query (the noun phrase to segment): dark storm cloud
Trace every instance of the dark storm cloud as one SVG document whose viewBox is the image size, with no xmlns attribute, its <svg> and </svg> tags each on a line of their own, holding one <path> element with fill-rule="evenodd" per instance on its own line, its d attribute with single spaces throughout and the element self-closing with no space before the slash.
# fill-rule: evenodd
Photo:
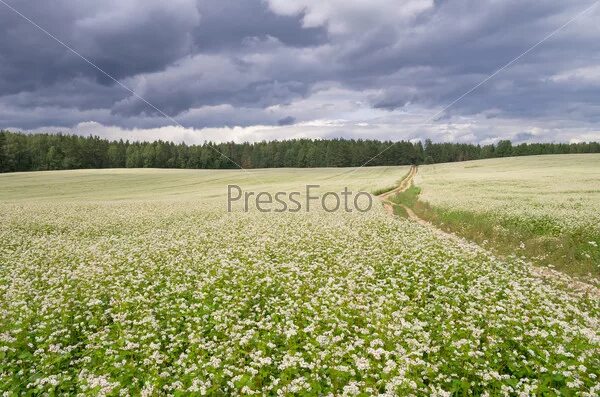
<svg viewBox="0 0 600 397">
<path fill-rule="evenodd" d="M 167 70 L 148 75 L 141 80 L 131 82 L 134 89 L 163 112 L 175 116 L 188 109 L 206 106 L 215 106 L 225 104 L 240 108 L 249 107 L 265 108 L 273 105 L 284 104 L 295 98 L 303 97 L 309 88 L 306 82 L 273 79 L 268 72 L 260 71 L 255 68 L 248 68 L 238 62 L 221 56 L 209 55 L 197 55 Z M 129 97 L 115 104 L 112 109 L 113 113 L 128 116 L 144 113 L 155 115 L 156 111 L 134 96 Z M 229 125 L 226 119 L 223 125 Z"/>
<path fill-rule="evenodd" d="M 34 0 L 10 1 L 18 10 L 60 39 L 73 47 L 82 55 L 117 79 L 164 68 L 172 62 L 189 52 L 192 44 L 190 31 L 200 20 L 194 1 L 174 1 L 171 6 L 163 6 L 155 1 L 126 1 L 114 3 L 112 8 L 102 7 L 99 2 L 62 0 L 49 2 L 41 2 Z M 104 84 L 113 84 L 106 76 L 54 41 L 0 3 L 0 90 L 5 94 L 35 90 L 83 76 Z"/>
<path fill-rule="evenodd" d="M 293 117 L 291 116 L 287 116 L 278 120 L 278 125 L 282 126 L 287 125 L 291 125 L 295 123 L 296 121 L 297 120 Z"/>
<path fill-rule="evenodd" d="M 443 106 L 449 103 L 536 43 L 549 33 L 567 21 L 591 3 L 578 1 L 567 4 L 547 1 L 527 4 L 512 2 L 447 1 L 425 14 L 418 24 L 406 30 L 409 40 L 399 39 L 390 44 L 388 39 L 377 43 L 376 39 L 369 37 L 370 46 L 359 41 L 348 48 L 344 55 L 344 60 L 358 59 L 354 67 L 347 70 L 345 75 L 348 82 L 360 88 L 373 86 L 374 79 L 385 91 L 373 106 L 389 109 L 401 108 L 408 102 L 424 104 L 428 106 Z M 595 14 L 591 14 L 561 32 L 453 107 L 468 112 L 477 112 L 493 107 L 500 107 L 510 113 L 520 109 L 537 113 L 547 100 L 553 101 L 567 88 L 544 83 L 544 79 L 556 73 L 598 60 L 600 52 L 600 29 L 593 24 L 593 15 L 600 15 L 596 9 Z M 503 98 L 507 84 L 520 90 L 509 102 Z M 538 101 L 540 89 L 547 95 L 546 100 Z M 524 100 L 529 106 L 513 106 Z M 529 91 L 523 92 L 523 87 L 529 87 Z"/>
<path fill-rule="evenodd" d="M 325 27 L 302 29 L 302 15 L 288 16 L 274 14 L 269 10 L 265 0 L 208 0 L 198 2 L 198 8 L 202 18 L 201 23 L 193 29 L 194 44 L 202 51 L 222 52 L 224 49 L 233 50 L 239 49 L 245 39 L 250 38 L 264 39 L 268 37 L 274 37 L 285 45 L 296 46 L 307 46 L 321 44 L 328 38 Z"/>
<path fill-rule="evenodd" d="M 5 0 L 165 112 L 191 127 L 269 124 L 285 125 L 308 120 L 307 109 L 283 107 L 315 97 L 321 89 L 334 85 L 359 93 L 357 101 L 367 103 L 373 111 L 396 112 L 415 105 L 432 115 L 591 4 L 591 1 L 538 1 L 534 2 L 463 0 L 434 1 L 426 0 L 351 2 L 340 0 L 254 0 L 241 2 L 232 0 L 127 0 L 111 2 L 61 0 L 50 2 Z M 0 4 L 0 126 L 31 128 L 54 125 L 70 126 L 86 120 L 118 126 L 146 128 L 173 124 L 132 95 Z M 446 122 L 454 117 L 483 115 L 486 119 L 550 120 L 557 119 L 600 124 L 600 71 L 593 68 L 600 63 L 600 5 L 450 108 L 437 119 Z M 335 119 L 348 117 L 344 96 L 329 96 L 319 109 L 331 109 L 314 118 Z M 521 139 L 527 131 L 518 129 L 506 133 Z M 479 139 L 492 139 L 491 135 L 478 131 Z"/>
</svg>

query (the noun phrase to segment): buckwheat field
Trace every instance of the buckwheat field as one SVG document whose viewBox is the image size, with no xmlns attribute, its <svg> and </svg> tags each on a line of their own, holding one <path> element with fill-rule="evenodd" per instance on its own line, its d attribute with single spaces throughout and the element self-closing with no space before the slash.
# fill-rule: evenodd
<svg viewBox="0 0 600 397">
<path fill-rule="evenodd" d="M 566 395 L 597 396 L 600 391 L 600 304 L 596 295 L 575 291 L 567 276 L 545 278 L 519 257 L 499 258 L 473 244 L 444 238 L 429 227 L 386 214 L 374 198 L 372 211 L 275 213 L 245 212 L 237 205 L 227 213 L 226 184 L 274 191 L 298 188 L 308 183 L 321 184 L 321 190 L 339 191 L 344 184 L 365 192 L 392 185 L 408 172 L 408 167 L 363 168 L 341 183 L 341 170 L 202 171 L 146 170 L 67 171 L 0 175 L 0 388 L 6 396 L 33 395 L 179 396 L 214 395 L 382 396 L 411 395 Z"/>
<path fill-rule="evenodd" d="M 466 226 L 471 229 L 467 235 L 481 242 L 498 236 L 506 250 L 522 254 L 568 273 L 583 276 L 587 282 L 600 285 L 600 154 L 585 154 L 580 155 L 555 155 L 516 157 L 422 166 L 415 180 L 416 184 L 421 187 L 420 199 L 432 205 L 441 223 L 455 224 L 454 230 L 459 232 Z M 487 228 L 487 233 L 477 233 Z"/>
<path fill-rule="evenodd" d="M 531 222 L 549 222 L 557 232 L 580 229 L 592 229 L 596 234 L 600 233 L 600 154 L 584 154 L 582 155 L 555 155 L 516 157 L 424 166 L 420 168 L 418 183 L 423 189 L 422 198 L 436 206 L 461 209 L 468 208 L 473 211 L 482 212 L 493 212 L 505 218 L 519 218 Z"/>
</svg>

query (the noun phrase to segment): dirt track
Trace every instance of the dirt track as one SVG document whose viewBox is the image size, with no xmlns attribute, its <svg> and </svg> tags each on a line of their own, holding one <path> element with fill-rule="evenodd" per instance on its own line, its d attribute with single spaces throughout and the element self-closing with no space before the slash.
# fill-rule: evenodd
<svg viewBox="0 0 600 397">
<path fill-rule="evenodd" d="M 417 167 L 413 165 L 410 169 L 408 174 L 403 178 L 398 186 L 392 190 L 381 194 L 377 196 L 383 203 L 384 208 L 388 214 L 392 215 L 394 214 L 393 207 L 399 205 L 390 201 L 389 197 L 406 190 L 412 185 L 413 179 L 417 172 Z M 402 206 L 406 209 L 406 207 Z"/>
<path fill-rule="evenodd" d="M 389 197 L 406 190 L 412 185 L 414 177 L 417 172 L 417 166 L 413 165 L 407 174 L 396 188 L 376 196 L 381 200 L 385 210 L 389 215 L 394 216 L 394 206 L 400 206 L 405 210 L 409 219 L 429 228 L 440 237 L 451 240 L 461 245 L 475 246 L 479 249 L 486 250 L 475 243 L 451 233 L 443 231 L 429 222 L 419 217 L 409 208 L 401 204 L 396 204 L 389 200 Z M 571 288 L 571 292 L 578 294 L 588 294 L 600 297 L 600 289 L 594 286 L 549 268 L 530 264 L 531 271 L 536 276 L 543 279 L 550 279 L 557 280 L 568 283 Z"/>
</svg>

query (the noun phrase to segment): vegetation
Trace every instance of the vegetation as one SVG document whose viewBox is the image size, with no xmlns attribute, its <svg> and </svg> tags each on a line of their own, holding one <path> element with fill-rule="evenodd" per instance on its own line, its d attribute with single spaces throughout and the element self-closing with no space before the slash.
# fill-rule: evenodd
<svg viewBox="0 0 600 397">
<path fill-rule="evenodd" d="M 600 155 L 580 156 L 549 156 L 488 160 L 449 165 L 441 165 L 420 167 L 418 184 L 422 191 L 421 201 L 407 203 L 419 216 L 448 231 L 456 233 L 505 255 L 516 254 L 540 264 L 547 265 L 570 274 L 585 276 L 588 282 L 599 283 L 600 269 L 600 207 Z"/>
<path fill-rule="evenodd" d="M 348 167 L 361 166 L 367 162 L 369 166 L 382 166 L 452 162 L 487 158 L 547 154 L 580 153 L 600 153 L 600 144 L 595 142 L 572 144 L 522 144 L 514 146 L 508 141 L 502 141 L 497 144 L 484 146 L 467 144 L 420 142 L 413 143 L 405 141 L 347 140 L 340 139 L 324 140 L 301 139 L 297 140 L 249 143 L 223 143 L 219 144 L 208 142 L 201 145 L 190 145 L 159 141 L 149 142 L 110 141 L 96 137 L 54 134 L 28 134 L 0 131 L 0 172 L 71 169 L 108 168 L 180 168 L 203 169 L 232 169 L 241 166 L 246 169 L 292 167 L 304 168 L 315 167 Z"/>
<path fill-rule="evenodd" d="M 413 207 L 416 203 L 418 201 L 418 197 L 421 191 L 419 187 L 413 185 L 406 190 L 398 193 L 391 197 L 391 201 L 394 203 L 403 205 L 409 207 Z"/>
<path fill-rule="evenodd" d="M 0 389 L 7 395 L 338 395 L 342 396 L 393 395 L 599 395 L 599 300 L 593 297 L 573 295 L 567 278 L 540 280 L 520 258 L 499 259 L 487 251 L 441 238 L 434 232 L 409 221 L 388 216 L 379 206 L 369 213 L 323 212 L 267 214 L 225 211 L 225 182 L 261 189 L 286 190 L 303 183 L 331 183 L 323 189 L 339 191 L 338 169 L 233 171 L 139 170 L 89 170 L 0 174 Z M 350 189 L 372 189 L 379 177 L 385 187 L 405 175 L 409 167 L 389 168 L 375 167 L 354 172 Z"/>
<path fill-rule="evenodd" d="M 386 187 L 380 188 L 375 189 L 372 193 L 373 195 L 378 196 L 380 195 L 388 192 L 395 189 L 397 186 L 397 184 L 393 185 L 391 185 Z"/>
</svg>

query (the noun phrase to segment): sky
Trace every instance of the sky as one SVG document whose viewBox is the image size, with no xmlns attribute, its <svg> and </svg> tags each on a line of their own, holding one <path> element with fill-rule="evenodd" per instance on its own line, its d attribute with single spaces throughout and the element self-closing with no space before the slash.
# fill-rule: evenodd
<svg viewBox="0 0 600 397">
<path fill-rule="evenodd" d="M 490 143 L 509 138 L 516 142 L 576 142 L 600 139 L 600 3 L 590 9 L 595 0 L 187 0 L 51 0 L 0 0 L 0 128 L 33 132 L 59 132 L 103 136 L 110 139 L 162 140 L 191 143 L 210 141 L 252 141 L 301 138 L 349 138 Z M 71 51 L 37 28 L 34 23 L 75 51 Z M 489 77 L 512 60 L 508 67 Z"/>
</svg>

